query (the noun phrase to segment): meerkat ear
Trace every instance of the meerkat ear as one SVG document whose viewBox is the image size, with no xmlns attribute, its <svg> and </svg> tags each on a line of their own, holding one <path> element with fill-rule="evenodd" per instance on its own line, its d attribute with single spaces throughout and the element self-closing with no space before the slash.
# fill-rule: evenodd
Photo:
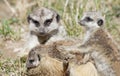
<svg viewBox="0 0 120 76">
<path fill-rule="evenodd" d="M 37 55 L 39 62 L 41 60 L 40 55 Z"/>
<path fill-rule="evenodd" d="M 27 18 L 27 22 L 29 23 L 31 19 L 30 15 L 28 15 Z"/>
<path fill-rule="evenodd" d="M 58 14 L 57 13 L 56 18 L 57 22 L 61 21 L 60 20 L 60 15 Z"/>
<path fill-rule="evenodd" d="M 97 24 L 100 26 L 104 24 L 102 23 L 104 23 L 102 19 L 98 20 Z"/>
</svg>

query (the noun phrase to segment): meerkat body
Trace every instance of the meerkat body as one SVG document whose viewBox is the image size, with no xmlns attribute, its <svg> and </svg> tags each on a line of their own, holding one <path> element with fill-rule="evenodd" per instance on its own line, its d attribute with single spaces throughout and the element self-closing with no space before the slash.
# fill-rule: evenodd
<svg viewBox="0 0 120 76">
<path fill-rule="evenodd" d="M 33 68 L 29 70 L 28 69 L 27 75 L 30 76 L 63 76 L 64 72 L 63 74 L 63 67 L 62 62 L 59 61 L 50 57 L 46 56 L 47 57 L 43 57 L 40 62 L 39 66 L 35 67 L 37 68 Z"/>
<path fill-rule="evenodd" d="M 54 43 L 50 45 L 41 45 L 37 46 L 32 49 L 31 50 L 28 55 L 27 61 L 26 64 L 27 72 L 25 73 L 29 76 L 66 76 L 65 74 L 65 70 L 67 69 L 65 65 L 63 65 L 63 62 L 65 58 L 66 58 L 68 54 L 67 54 L 64 52 L 59 51 L 59 49 L 57 49 L 57 46 L 59 46 L 61 43 L 57 45 L 57 44 L 58 43 Z"/>
<path fill-rule="evenodd" d="M 37 46 L 32 49 L 31 50 L 29 53 L 26 64 L 27 71 L 27 75 L 30 76 L 89 76 L 87 75 L 92 76 L 98 76 L 97 71 L 93 63 L 90 62 L 86 64 L 80 65 L 76 63 L 79 62 L 82 58 L 83 55 L 79 53 L 72 54 L 66 51 L 66 53 L 64 50 L 60 50 L 58 47 L 62 45 L 69 45 L 73 43 L 65 41 L 59 41 L 61 42 L 56 42 L 50 45 L 43 45 Z M 66 59 L 68 59 L 67 63 L 66 61 L 65 63 Z"/>
<path fill-rule="evenodd" d="M 85 27 L 87 31 L 86 30 L 86 34 L 83 44 L 79 47 L 83 48 L 88 48 L 88 50 L 87 50 L 84 49 L 84 51 L 86 51 L 86 53 L 90 53 L 91 59 L 92 57 L 95 62 L 95 64 L 98 70 L 101 74 L 103 76 L 118 76 L 116 72 L 117 72 L 114 67 L 115 66 L 112 66 L 117 60 L 119 64 L 120 55 L 118 47 L 116 43 L 112 38 L 108 32 L 103 27 L 104 22 L 105 22 L 103 17 L 102 16 L 99 12 L 87 12 L 80 21 L 79 23 Z M 81 50 L 83 51 L 83 50 L 82 48 Z M 119 65 L 118 67 L 120 67 Z"/>
<path fill-rule="evenodd" d="M 29 24 L 29 36 L 28 41 L 26 45 L 22 51 L 26 52 L 27 54 L 29 50 L 38 45 L 43 44 L 45 45 L 46 44 L 59 40 L 63 40 L 65 38 L 66 34 L 66 32 L 64 26 L 62 26 L 60 22 L 60 18 L 59 14 L 55 11 L 51 9 L 42 7 L 42 8 L 34 10 L 28 17 L 27 19 Z"/>
<path fill-rule="evenodd" d="M 85 53 L 85 58 L 87 53 L 88 57 L 83 59 L 83 62 L 85 62 L 89 60 L 89 57 L 91 60 L 92 58 L 95 63 L 96 68 L 97 68 L 99 73 L 100 73 L 101 76 L 116 76 L 116 72 L 114 68 L 113 70 L 112 62 L 113 64 L 115 60 L 116 61 L 120 59 L 120 55 L 119 50 L 116 44 L 113 40 L 111 36 L 109 34 L 104 28 L 103 26 L 105 21 L 104 22 L 104 17 L 102 16 L 100 12 L 85 12 L 83 16 L 79 22 L 80 25 L 84 27 L 85 27 L 86 33 L 82 44 L 81 45 L 77 45 L 68 47 L 64 47 L 64 49 L 69 51 L 76 52 Z M 119 65 L 118 67 L 120 67 Z"/>
<path fill-rule="evenodd" d="M 43 45 L 45 46 L 40 45 L 42 46 L 37 46 L 32 49 L 31 50 L 29 53 L 26 65 L 27 69 L 27 75 L 30 76 L 63 76 L 64 72 L 63 74 L 63 66 L 62 62 L 54 58 L 51 58 L 55 56 L 55 54 L 53 54 L 52 50 L 55 52 L 57 53 L 58 52 L 54 51 L 54 47 L 53 49 L 54 45 L 53 47 L 49 46 L 47 46 Z M 52 57 L 50 57 L 51 55 Z"/>
</svg>

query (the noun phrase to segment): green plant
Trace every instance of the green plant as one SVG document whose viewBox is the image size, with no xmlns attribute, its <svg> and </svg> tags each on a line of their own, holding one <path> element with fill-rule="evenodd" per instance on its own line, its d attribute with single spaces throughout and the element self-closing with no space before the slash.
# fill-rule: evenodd
<svg viewBox="0 0 120 76">
<path fill-rule="evenodd" d="M 1 24 L 0 34 L 1 34 L 6 37 L 6 36 L 14 34 L 14 31 L 9 27 L 11 26 L 9 26 L 11 22 L 7 20 L 2 20 L 2 26 Z"/>
<path fill-rule="evenodd" d="M 17 23 L 18 25 L 19 21 L 17 18 L 10 18 L 12 19 L 7 19 L 1 20 L 0 34 L 1 35 L 6 38 L 6 37 L 15 38 L 13 39 L 17 38 L 20 31 L 18 29 L 18 32 L 15 32 L 14 29 L 13 29 L 9 26 L 15 23 Z"/>
<path fill-rule="evenodd" d="M 25 63 L 23 63 L 19 60 L 21 59 L 15 59 L 17 60 L 11 59 L 0 59 L 0 73 L 3 73 L 3 75 L 7 76 L 5 75 L 14 76 L 22 76 L 20 75 L 24 72 L 22 71 L 25 71 Z"/>
</svg>

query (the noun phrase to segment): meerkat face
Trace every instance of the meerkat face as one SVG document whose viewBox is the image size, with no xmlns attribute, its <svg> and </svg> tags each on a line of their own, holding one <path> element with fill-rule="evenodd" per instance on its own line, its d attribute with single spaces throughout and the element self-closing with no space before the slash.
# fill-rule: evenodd
<svg viewBox="0 0 120 76">
<path fill-rule="evenodd" d="M 46 57 L 50 56 L 47 54 L 51 52 L 50 51 L 54 50 L 53 49 L 46 46 L 37 46 L 34 48 L 30 50 L 32 51 L 29 52 L 26 64 L 27 69 L 29 69 L 37 67 L 41 62 L 45 61 Z"/>
<path fill-rule="evenodd" d="M 26 64 L 27 69 L 34 68 L 38 66 L 41 58 L 39 54 L 36 52 L 38 51 L 32 50 L 29 52 L 28 58 Z"/>
<path fill-rule="evenodd" d="M 104 19 L 100 12 L 85 12 L 83 16 L 79 22 L 80 25 L 83 26 L 84 26 L 88 29 L 98 28 L 102 27 L 104 23 Z"/>
<path fill-rule="evenodd" d="M 54 10 L 46 8 L 41 8 L 36 10 L 34 12 L 28 16 L 28 22 L 30 26 L 30 31 L 34 32 L 36 35 L 40 36 L 44 36 L 50 34 L 50 35 L 58 31 L 59 25 L 60 27 L 59 20 L 60 22 L 60 18 L 59 14 L 57 14 Z"/>
</svg>

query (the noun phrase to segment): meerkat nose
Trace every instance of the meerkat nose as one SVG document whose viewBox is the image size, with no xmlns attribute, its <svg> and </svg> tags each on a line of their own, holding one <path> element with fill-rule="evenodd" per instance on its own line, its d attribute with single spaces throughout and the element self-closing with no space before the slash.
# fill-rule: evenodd
<svg viewBox="0 0 120 76">
<path fill-rule="evenodd" d="M 46 33 L 44 32 L 39 32 L 39 35 L 44 35 Z"/>
<path fill-rule="evenodd" d="M 46 34 L 45 31 L 41 31 L 41 29 L 38 34 L 41 36 L 45 35 Z"/>
<path fill-rule="evenodd" d="M 77 22 L 79 23 L 79 24 L 83 26 L 84 25 L 84 21 L 82 20 L 81 20 Z"/>
</svg>

